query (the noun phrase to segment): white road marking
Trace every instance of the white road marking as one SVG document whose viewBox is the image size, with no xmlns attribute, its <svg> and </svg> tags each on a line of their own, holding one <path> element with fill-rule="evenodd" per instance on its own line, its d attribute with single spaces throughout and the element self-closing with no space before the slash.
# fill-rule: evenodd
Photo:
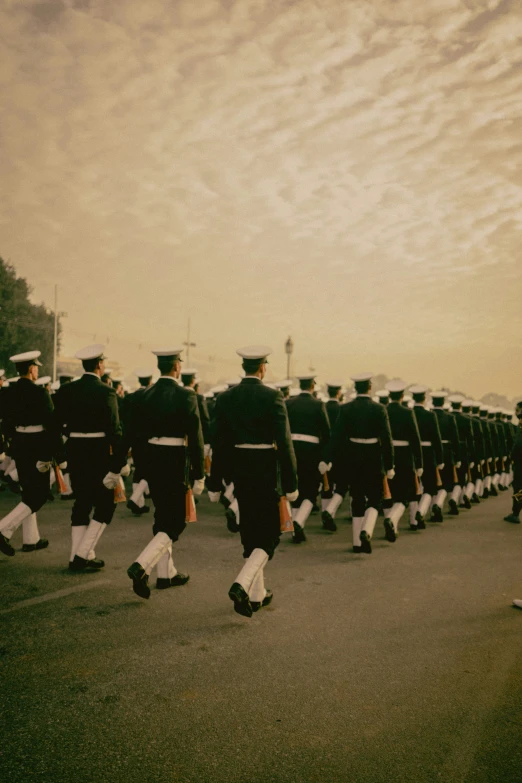
<svg viewBox="0 0 522 783">
<path fill-rule="evenodd" d="M 12 612 L 28 607 L 36 605 L 73 594 L 78 593 L 97 588 L 98 586 L 110 584 L 110 580 L 105 579 L 90 583 L 60 590 L 40 596 L 24 600 L 17 603 L 6 609 L 0 610 L 0 615 L 6 614 Z"/>
</svg>

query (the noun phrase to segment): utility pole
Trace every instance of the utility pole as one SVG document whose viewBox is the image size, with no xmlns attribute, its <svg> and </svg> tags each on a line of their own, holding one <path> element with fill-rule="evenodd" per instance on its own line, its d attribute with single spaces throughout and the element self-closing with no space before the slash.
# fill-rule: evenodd
<svg viewBox="0 0 522 783">
<path fill-rule="evenodd" d="M 183 344 L 187 349 L 187 364 L 190 368 L 190 347 L 196 347 L 196 343 L 190 341 L 190 337 L 191 323 L 190 317 L 188 318 L 187 333 L 187 340 Z"/>
<path fill-rule="evenodd" d="M 54 333 L 53 356 L 53 382 L 56 382 L 57 368 L 58 340 L 58 332 L 59 318 L 68 316 L 66 312 L 58 312 L 58 287 L 55 283 L 54 296 Z"/>
<path fill-rule="evenodd" d="M 291 356 L 293 352 L 294 344 L 290 335 L 285 343 L 285 352 L 287 356 L 287 367 L 286 378 L 289 379 L 290 377 L 290 370 Z"/>
</svg>

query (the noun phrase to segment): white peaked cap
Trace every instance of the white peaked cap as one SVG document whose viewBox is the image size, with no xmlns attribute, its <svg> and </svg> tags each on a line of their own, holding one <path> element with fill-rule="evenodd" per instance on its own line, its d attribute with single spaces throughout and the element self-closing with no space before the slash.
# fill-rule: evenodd
<svg viewBox="0 0 522 783">
<path fill-rule="evenodd" d="M 150 368 L 137 368 L 134 372 L 135 376 L 139 378 L 145 378 L 152 377 L 154 373 L 152 369 Z"/>
<path fill-rule="evenodd" d="M 413 395 L 417 395 L 424 394 L 428 391 L 428 387 L 425 386 L 421 384 L 417 384 L 417 385 L 412 386 L 409 388 L 409 392 Z"/>
<path fill-rule="evenodd" d="M 403 380 L 399 379 L 394 379 L 386 383 L 385 389 L 389 392 L 402 392 L 406 389 L 407 385 Z"/>
<path fill-rule="evenodd" d="M 236 349 L 236 352 L 241 358 L 249 360 L 260 360 L 265 359 L 272 354 L 272 349 L 267 346 L 253 345 L 255 346 L 248 346 Z"/>
<path fill-rule="evenodd" d="M 294 397 L 299 395 L 300 394 L 300 390 L 296 388 L 291 388 L 290 391 L 290 397 Z"/>
<path fill-rule="evenodd" d="M 403 400 L 404 402 L 408 402 L 412 400 L 412 398 L 410 394 L 405 394 Z"/>
<path fill-rule="evenodd" d="M 389 397 L 390 392 L 386 389 L 382 389 L 378 391 L 377 391 L 375 396 L 379 398 Z"/>
<path fill-rule="evenodd" d="M 225 384 L 221 384 L 213 387 L 209 390 L 214 394 L 218 394 L 223 392 L 227 390 L 229 385 Z"/>
<path fill-rule="evenodd" d="M 87 360 L 101 358 L 103 355 L 105 346 L 102 344 L 93 344 L 85 347 L 76 352 L 75 357 L 80 360 Z"/>
<path fill-rule="evenodd" d="M 343 386 L 343 380 L 339 379 L 332 378 L 332 379 L 326 381 L 326 386 L 329 388 L 342 388 Z"/>
<path fill-rule="evenodd" d="M 476 408 L 481 406 L 481 402 L 476 400 L 473 400 L 472 403 L 472 407 Z"/>
<path fill-rule="evenodd" d="M 490 410 L 490 406 L 484 403 L 481 403 L 480 408 L 481 411 L 485 411 L 489 412 Z"/>
<path fill-rule="evenodd" d="M 448 396 L 448 392 L 444 391 L 432 391 L 431 394 L 432 400 L 433 398 L 440 399 L 444 399 Z"/>
<path fill-rule="evenodd" d="M 351 380 L 355 382 L 362 382 L 371 380 L 373 378 L 374 374 L 373 372 L 364 372 L 362 373 L 358 373 L 360 374 L 350 376 Z"/>
<path fill-rule="evenodd" d="M 197 375 L 198 370 L 194 368 L 182 368 L 181 375 L 184 376 L 193 376 Z"/>
<path fill-rule="evenodd" d="M 278 389 L 289 388 L 293 385 L 293 381 L 290 379 L 285 379 L 283 380 L 277 381 L 274 383 L 274 387 Z"/>
<path fill-rule="evenodd" d="M 42 376 L 35 381 L 35 385 L 42 386 L 47 385 L 52 380 L 51 376 Z"/>
<path fill-rule="evenodd" d="M 179 356 L 183 350 L 183 347 L 176 346 L 170 347 L 166 346 L 151 350 L 153 354 L 159 357 L 170 357 Z"/>
<path fill-rule="evenodd" d="M 298 381 L 315 380 L 317 374 L 311 373 L 306 373 L 308 374 L 303 374 L 297 375 L 295 376 Z"/>
<path fill-rule="evenodd" d="M 6 379 L 7 384 L 8 383 L 12 383 L 17 382 L 20 378 L 20 376 L 16 376 Z"/>
<path fill-rule="evenodd" d="M 472 407 L 474 404 L 473 400 L 467 398 L 462 401 L 462 407 Z"/>
<path fill-rule="evenodd" d="M 16 364 L 21 363 L 32 361 L 35 365 L 42 366 L 38 359 L 42 353 L 39 351 L 30 351 L 16 355 L 10 357 L 10 361 Z"/>
<path fill-rule="evenodd" d="M 450 396 L 449 395 L 448 400 L 452 403 L 462 403 L 465 398 L 462 395 L 458 394 L 454 394 Z"/>
</svg>

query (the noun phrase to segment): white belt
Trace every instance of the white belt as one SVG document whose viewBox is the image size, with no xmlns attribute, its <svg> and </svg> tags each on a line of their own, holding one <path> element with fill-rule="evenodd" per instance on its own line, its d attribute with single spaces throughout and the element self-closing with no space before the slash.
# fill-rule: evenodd
<svg viewBox="0 0 522 783">
<path fill-rule="evenodd" d="M 263 443 L 259 444 L 251 444 L 245 443 L 243 444 L 236 444 L 234 448 L 243 449 L 247 449 L 264 450 L 273 449 L 275 444 L 267 444 Z"/>
<path fill-rule="evenodd" d="M 368 445 L 372 444 L 376 444 L 379 442 L 377 438 L 350 438 L 350 441 L 355 443 Z"/>
<path fill-rule="evenodd" d="M 103 432 L 91 432 L 87 433 L 77 432 L 70 432 L 69 437 L 72 438 L 103 438 L 107 435 Z"/>
<path fill-rule="evenodd" d="M 311 443 L 315 444 L 319 444 L 320 440 L 318 437 L 304 434 L 291 434 L 291 439 L 294 441 L 299 441 Z"/>
<path fill-rule="evenodd" d="M 178 447 L 185 446 L 185 439 L 177 437 L 152 437 L 147 442 L 153 445 L 172 446 Z"/>
<path fill-rule="evenodd" d="M 444 440 L 444 438 L 441 442 L 444 444 L 447 444 L 451 442 L 448 440 Z"/>
<path fill-rule="evenodd" d="M 16 432 L 23 433 L 37 433 L 45 431 L 43 425 L 30 425 L 26 426 L 19 426 L 15 428 Z"/>
<path fill-rule="evenodd" d="M 393 440 L 393 446 L 396 447 L 405 447 L 410 445 L 409 442 L 410 441 L 402 440 Z"/>
<path fill-rule="evenodd" d="M 430 447 L 432 446 L 432 442 L 427 441 L 423 441 L 422 443 L 421 441 L 421 446 L 426 447 Z"/>
</svg>

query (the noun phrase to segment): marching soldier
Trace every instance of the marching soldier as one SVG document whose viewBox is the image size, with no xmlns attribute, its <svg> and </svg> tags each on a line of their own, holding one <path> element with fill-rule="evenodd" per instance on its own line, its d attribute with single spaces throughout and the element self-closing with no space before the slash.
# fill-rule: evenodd
<svg viewBox="0 0 522 783">
<path fill-rule="evenodd" d="M 305 524 L 313 508 L 321 482 L 321 477 L 329 469 L 323 459 L 323 453 L 330 436 L 330 426 L 324 403 L 314 398 L 315 375 L 302 375 L 297 376 L 301 390 L 299 395 L 288 399 L 286 403 L 292 439 L 297 461 L 298 485 L 299 495 L 293 506 L 293 521 L 294 525 L 293 542 L 298 544 L 306 540 L 304 530 Z M 337 529 L 334 521 L 323 520 L 323 527 L 333 532 Z"/>
<path fill-rule="evenodd" d="M 486 500 L 490 496 L 491 492 L 493 453 L 494 453 L 490 423 L 488 421 L 489 406 L 480 403 L 479 412 L 480 420 L 484 437 L 485 451 L 484 477 L 483 482 L 483 496 Z"/>
<path fill-rule="evenodd" d="M 69 470 L 75 498 L 71 516 L 71 551 L 68 569 L 76 572 L 88 569 L 101 569 L 105 562 L 95 557 L 95 548 L 106 527 L 111 523 L 115 511 L 114 490 L 127 470 L 116 391 L 101 381 L 105 369 L 104 346 L 100 344 L 93 344 L 82 349 L 74 355 L 82 362 L 84 373 L 80 379 L 62 386 L 55 396 L 56 415 L 60 428 L 65 430 L 68 439 L 66 446 Z"/>
<path fill-rule="evenodd" d="M 390 398 L 390 394 L 388 389 L 383 389 L 376 392 L 374 400 L 375 401 L 386 407 L 388 405 Z"/>
<path fill-rule="evenodd" d="M 413 410 L 416 417 L 420 435 L 423 457 L 422 492 L 418 505 L 414 502 L 410 506 L 410 526 L 414 529 L 425 529 L 425 517 L 430 507 L 433 497 L 437 494 L 440 487 L 440 472 L 444 467 L 442 442 L 437 417 L 432 411 L 427 410 L 425 406 L 427 387 L 419 385 L 409 388 L 415 404 Z"/>
<path fill-rule="evenodd" d="M 515 430 L 513 445 L 510 456 L 513 468 L 513 499 L 512 512 L 504 518 L 506 521 L 518 524 L 520 523 L 520 513 L 522 509 L 522 418 Z M 520 605 L 522 608 L 522 601 Z"/>
<path fill-rule="evenodd" d="M 329 460 L 333 463 L 336 480 L 336 489 L 346 490 L 349 485 L 352 499 L 353 527 L 353 542 L 354 552 L 372 553 L 371 539 L 384 493 L 384 475 L 390 480 L 394 478 L 394 451 L 388 415 L 385 408 L 370 398 L 372 373 L 364 373 L 351 377 L 355 384 L 356 398 L 341 407 L 334 429 L 328 451 Z"/>
<path fill-rule="evenodd" d="M 468 485 L 470 481 L 470 471 L 474 466 L 473 454 L 474 450 L 473 433 L 471 421 L 461 410 L 462 403 L 464 399 L 463 395 L 455 394 L 448 398 L 452 408 L 452 414 L 455 418 L 459 434 L 459 456 L 460 466 L 457 470 L 457 474 L 458 482 L 455 486 L 449 503 L 450 509 L 449 513 L 455 515 L 455 508 L 452 502 L 454 500 L 457 506 L 456 510 L 458 513 L 458 507 L 471 508 L 471 499 L 468 495 Z"/>
<path fill-rule="evenodd" d="M 206 401 L 203 395 L 194 390 L 197 383 L 197 369 L 183 369 L 181 373 L 181 377 L 184 388 L 192 389 L 196 394 L 205 447 L 205 456 L 207 456 L 210 449 L 210 419 Z"/>
<path fill-rule="evenodd" d="M 145 495 L 149 493 L 149 488 L 144 475 L 144 463 L 146 448 L 146 443 L 135 440 L 132 452 L 132 458 L 134 466 L 132 493 L 126 506 L 137 517 L 150 511 L 150 507 L 145 504 Z M 139 388 L 125 398 L 121 411 L 125 443 L 124 453 L 128 453 L 131 446 L 129 436 L 133 416 L 132 409 L 139 399 L 140 395 L 152 385 L 153 372 L 147 368 L 140 368 L 135 371 L 139 384 Z"/>
<path fill-rule="evenodd" d="M 436 391 L 431 393 L 433 410 L 438 422 L 442 442 L 444 466 L 440 473 L 442 485 L 434 499 L 432 510 L 431 522 L 443 522 L 443 507 L 448 493 L 452 493 L 456 484 L 456 472 L 460 466 L 459 456 L 460 452 L 459 434 L 455 418 L 444 408 L 447 392 L 443 391 Z M 458 506 L 456 501 L 450 498 L 449 504 L 451 513 L 458 515 Z"/>
<path fill-rule="evenodd" d="M 508 450 L 504 427 L 502 421 L 502 411 L 499 407 L 494 410 L 494 425 L 496 429 L 498 442 L 499 454 L 498 453 L 497 467 L 499 476 L 496 482 L 497 489 L 501 491 L 507 491 L 506 480 L 506 465 Z"/>
<path fill-rule="evenodd" d="M 131 411 L 132 417 L 130 431 L 131 444 L 138 442 L 147 444 L 144 460 L 144 472 L 155 508 L 153 529 L 154 537 L 128 569 L 127 574 L 132 579 L 134 593 L 147 600 L 150 596 L 149 577 L 153 568 L 157 565 L 157 590 L 186 584 L 190 577 L 177 572 L 172 556 L 172 544 L 176 542 L 186 526 L 186 494 L 189 487 L 189 472 L 192 476 L 194 496 L 200 495 L 204 487 L 204 445 L 197 398 L 194 392 L 177 384 L 181 369 L 181 346 L 152 351 L 157 357 L 161 377 L 140 395 Z"/>
<path fill-rule="evenodd" d="M 290 390 L 293 384 L 292 380 L 288 379 L 283 379 L 285 380 L 278 381 L 274 383 L 275 388 L 281 391 L 282 395 L 285 400 L 290 397 Z"/>
<path fill-rule="evenodd" d="M 330 426 L 330 431 L 332 431 L 338 416 L 341 404 L 343 385 L 342 380 L 331 380 L 327 382 L 327 391 L 328 399 L 325 404 L 327 414 Z M 325 477 L 329 474 L 324 474 L 323 479 L 323 485 L 321 495 L 322 517 L 323 527 L 326 529 L 333 529 L 335 515 L 338 507 L 335 503 L 332 507 L 331 514 L 329 509 L 334 493 L 334 478 L 332 473 L 328 477 L 328 489 L 325 489 Z"/>
<path fill-rule="evenodd" d="M 469 418 L 471 425 L 472 450 L 471 457 L 474 467 L 470 467 L 468 475 L 468 482 L 465 490 L 465 494 L 469 499 L 471 503 L 481 503 L 476 490 L 477 482 L 482 475 L 482 470 L 484 445 L 484 441 L 482 431 L 482 427 L 479 421 L 473 417 L 472 412 L 473 400 L 467 399 L 463 399 L 461 406 L 462 414 Z"/>
<path fill-rule="evenodd" d="M 264 567 L 273 556 L 280 539 L 279 495 L 286 495 L 288 502 L 294 502 L 297 497 L 296 461 L 289 427 L 287 410 L 281 393 L 263 384 L 268 358 L 271 352 L 270 348 L 253 346 L 237 350 L 237 354 L 243 359 L 244 377 L 239 385 L 220 396 L 216 403 L 212 437 L 213 449 L 212 469 L 208 487 L 210 500 L 218 503 L 224 478 L 230 475 L 233 481 L 241 515 L 240 533 L 245 563 L 228 593 L 236 612 L 247 617 L 272 601 L 272 593 L 264 588 Z"/>
<path fill-rule="evenodd" d="M 393 441 L 395 460 L 395 476 L 388 482 L 392 500 L 392 507 L 386 513 L 384 523 L 386 539 L 390 542 L 395 542 L 398 532 L 398 525 L 408 503 L 415 502 L 418 494 L 418 481 L 423 473 L 423 459 L 421 443 L 417 421 L 413 411 L 401 405 L 406 386 L 405 382 L 398 379 L 387 383 L 386 388 L 389 394 L 389 402 L 387 406 L 387 410 Z"/>
<path fill-rule="evenodd" d="M 21 524 L 23 531 L 23 552 L 46 548 L 49 540 L 40 538 L 36 514 L 48 499 L 50 471 L 53 457 L 63 464 L 63 449 L 53 416 L 53 405 L 48 390 L 34 383 L 38 379 L 40 351 L 31 351 L 10 357 L 10 361 L 16 365 L 19 376 L 18 382 L 2 390 L 2 430 L 4 438 L 11 442 L 10 450 L 17 467 L 18 476 L 22 491 L 20 503 L 0 521 L 0 551 L 11 557 L 16 553 L 10 542 L 12 535 Z"/>
</svg>

